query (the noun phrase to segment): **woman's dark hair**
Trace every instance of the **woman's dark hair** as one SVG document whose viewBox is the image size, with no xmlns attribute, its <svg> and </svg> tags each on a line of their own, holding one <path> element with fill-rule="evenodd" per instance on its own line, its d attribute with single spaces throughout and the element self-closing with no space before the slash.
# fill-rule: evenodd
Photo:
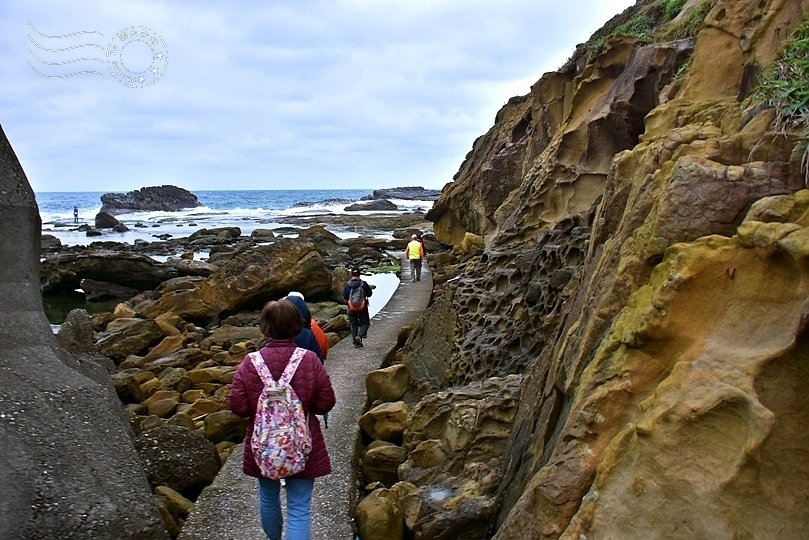
<svg viewBox="0 0 809 540">
<path fill-rule="evenodd" d="M 301 316 L 295 306 L 287 300 L 269 301 L 262 310 L 259 319 L 259 326 L 264 336 L 274 339 L 291 339 L 297 336 L 302 328 Z"/>
</svg>

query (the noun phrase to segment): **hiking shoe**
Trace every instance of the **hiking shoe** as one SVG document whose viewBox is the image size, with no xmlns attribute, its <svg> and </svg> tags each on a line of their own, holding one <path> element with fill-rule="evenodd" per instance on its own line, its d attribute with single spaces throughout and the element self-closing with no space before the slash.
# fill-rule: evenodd
<svg viewBox="0 0 809 540">
<path fill-rule="evenodd" d="M 353 344 L 355 348 L 359 348 L 363 346 L 360 340 L 356 338 L 353 339 Z"/>
</svg>

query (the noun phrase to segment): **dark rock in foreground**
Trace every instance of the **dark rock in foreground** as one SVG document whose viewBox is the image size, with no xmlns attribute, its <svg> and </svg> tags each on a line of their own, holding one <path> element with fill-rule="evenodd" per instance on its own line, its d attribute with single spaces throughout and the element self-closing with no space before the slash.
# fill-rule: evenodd
<svg viewBox="0 0 809 540">
<path fill-rule="evenodd" d="M 0 204 L 3 234 L 0 240 L 0 292 L 4 298 L 3 321 L 0 332 L 4 345 L 0 351 L 3 375 L 0 379 L 0 482 L 3 491 L 0 509 L 0 538 L 73 538 L 77 539 L 168 538 L 152 498 L 147 479 L 134 448 L 130 431 L 106 369 L 91 356 L 78 351 L 69 352 L 59 346 L 43 311 L 39 290 L 40 218 L 33 191 L 4 133 L 0 129 L 0 190 L 5 194 Z"/>
<path fill-rule="evenodd" d="M 107 193 L 101 196 L 102 207 L 100 211 L 112 214 L 118 214 L 133 211 L 168 211 L 172 212 L 187 208 L 192 208 L 201 206 L 197 196 L 185 189 L 169 185 L 155 187 L 146 187 L 126 193 Z"/>
<path fill-rule="evenodd" d="M 112 215 L 106 212 L 99 212 L 95 218 L 95 229 L 111 229 L 116 232 L 125 232 L 129 231 L 129 228 Z M 101 235 L 100 231 L 96 231 L 97 235 Z M 90 232 L 89 230 L 87 236 L 91 236 Z"/>
</svg>

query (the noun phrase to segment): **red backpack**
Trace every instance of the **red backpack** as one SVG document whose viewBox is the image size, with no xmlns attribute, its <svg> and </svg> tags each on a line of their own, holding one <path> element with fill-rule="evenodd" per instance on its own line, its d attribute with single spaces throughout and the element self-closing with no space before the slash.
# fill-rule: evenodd
<svg viewBox="0 0 809 540">
<path fill-rule="evenodd" d="M 362 311 L 366 308 L 367 302 L 363 284 L 361 281 L 359 285 L 353 288 L 350 293 L 348 301 L 348 310 L 353 312 Z"/>
</svg>

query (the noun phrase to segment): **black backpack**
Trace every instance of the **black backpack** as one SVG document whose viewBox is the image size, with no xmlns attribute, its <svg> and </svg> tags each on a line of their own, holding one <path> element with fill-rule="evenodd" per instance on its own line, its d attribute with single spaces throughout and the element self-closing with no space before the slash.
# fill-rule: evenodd
<svg viewBox="0 0 809 540">
<path fill-rule="evenodd" d="M 361 281 L 360 284 L 351 290 L 348 301 L 348 311 L 355 312 L 362 311 L 366 308 L 367 302 L 363 284 Z"/>
</svg>

